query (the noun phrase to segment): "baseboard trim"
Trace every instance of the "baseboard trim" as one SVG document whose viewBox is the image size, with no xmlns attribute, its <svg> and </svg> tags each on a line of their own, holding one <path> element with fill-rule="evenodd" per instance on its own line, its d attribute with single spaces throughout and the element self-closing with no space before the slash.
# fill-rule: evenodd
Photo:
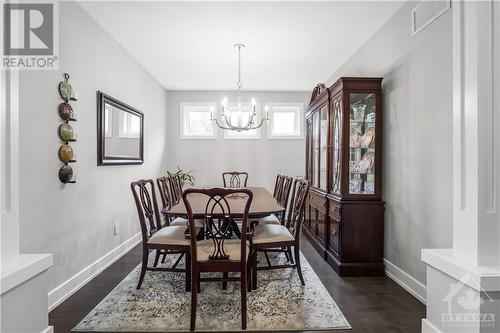
<svg viewBox="0 0 500 333">
<path fill-rule="evenodd" d="M 91 280 L 105 269 L 124 255 L 142 241 L 141 233 L 137 233 L 129 239 L 113 249 L 97 260 L 49 292 L 48 296 L 49 312 L 52 310 Z"/>
<path fill-rule="evenodd" d="M 440 330 L 428 320 L 426 319 L 422 319 L 422 333 L 442 333 L 442 331 Z"/>
<path fill-rule="evenodd" d="M 426 286 L 398 267 L 386 259 L 384 258 L 385 267 L 385 271 L 386 275 L 406 290 L 421 302 L 425 305 L 426 303 Z"/>
<path fill-rule="evenodd" d="M 40 333 L 53 333 L 54 331 L 53 326 L 49 326 Z"/>
</svg>

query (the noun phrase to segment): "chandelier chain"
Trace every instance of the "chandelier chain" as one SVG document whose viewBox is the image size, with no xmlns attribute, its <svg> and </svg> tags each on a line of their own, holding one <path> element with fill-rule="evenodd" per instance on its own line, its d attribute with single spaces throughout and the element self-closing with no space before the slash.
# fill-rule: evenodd
<svg viewBox="0 0 500 333">
<path fill-rule="evenodd" d="M 241 48 L 246 46 L 244 44 L 238 43 L 233 46 L 238 48 L 238 70 L 237 93 L 237 106 L 236 110 L 227 110 L 227 98 L 222 99 L 222 123 L 219 123 L 218 119 L 211 114 L 211 120 L 215 122 L 218 127 L 227 130 L 236 131 L 238 132 L 251 130 L 259 128 L 263 125 L 264 121 L 268 121 L 269 117 L 266 110 L 266 117 L 261 119 L 259 123 L 256 123 L 255 118 L 257 117 L 256 110 L 256 102 L 253 97 L 251 102 L 253 113 L 251 110 L 247 120 L 244 119 L 241 101 L 241 91 L 243 86 L 241 78 Z"/>
<path fill-rule="evenodd" d="M 237 85 L 239 92 L 238 90 L 238 94 L 240 94 L 241 89 L 243 85 L 242 86 L 241 75 L 241 45 L 238 45 L 238 80 Z"/>
</svg>

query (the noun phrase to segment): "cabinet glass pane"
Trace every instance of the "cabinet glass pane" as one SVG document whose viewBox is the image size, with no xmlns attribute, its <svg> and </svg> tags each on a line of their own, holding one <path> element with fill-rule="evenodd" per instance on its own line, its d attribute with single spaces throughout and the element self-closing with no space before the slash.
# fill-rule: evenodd
<svg viewBox="0 0 500 333">
<path fill-rule="evenodd" d="M 311 180 L 311 138 L 312 124 L 312 120 L 311 118 L 307 118 L 306 123 L 306 168 L 307 172 L 306 177 L 309 180 Z"/>
<path fill-rule="evenodd" d="M 340 169 L 341 163 L 341 149 L 342 127 L 342 119 L 341 100 L 335 100 L 333 103 L 333 136 L 332 159 L 332 192 L 336 193 L 340 193 L 341 185 L 341 173 Z"/>
<path fill-rule="evenodd" d="M 375 121 L 376 110 L 375 95 L 371 93 L 350 93 L 350 140 L 349 144 L 350 150 L 349 173 L 349 194 L 374 194 L 375 190 L 375 136 L 376 134 Z"/>
<path fill-rule="evenodd" d="M 320 159 L 319 163 L 320 175 L 320 182 L 318 187 L 323 188 L 321 189 L 326 189 L 327 183 L 327 163 L 328 141 L 328 105 L 324 105 L 320 110 Z"/>
<path fill-rule="evenodd" d="M 320 126 L 319 119 L 319 113 L 317 112 L 313 115 L 312 134 L 312 157 L 311 168 L 312 186 L 318 187 L 318 174 L 319 152 L 319 124 Z"/>
</svg>

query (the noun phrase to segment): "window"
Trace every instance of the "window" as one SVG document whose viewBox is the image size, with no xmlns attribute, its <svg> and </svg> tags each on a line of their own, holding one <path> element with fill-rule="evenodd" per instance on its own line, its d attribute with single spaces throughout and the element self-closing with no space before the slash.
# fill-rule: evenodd
<svg viewBox="0 0 500 333">
<path fill-rule="evenodd" d="M 180 103 L 180 135 L 181 139 L 217 139 L 217 130 L 215 124 L 211 119 L 216 113 L 216 104 L 212 103 Z"/>
<path fill-rule="evenodd" d="M 224 130 L 224 139 L 260 139 L 260 128 L 256 129 L 250 130 L 240 132 L 231 130 Z M 242 109 L 242 124 L 248 123 L 250 117 L 253 112 L 253 106 L 249 103 L 242 103 L 241 107 Z M 237 109 L 237 103 L 229 103 L 226 109 L 226 115 L 230 115 L 234 111 L 233 119 L 230 119 L 232 125 L 237 125 L 237 121 L 235 112 Z M 261 120 L 260 109 L 260 104 L 257 103 L 255 107 L 256 115 L 254 119 L 255 126 L 259 124 Z"/>
<path fill-rule="evenodd" d="M 269 109 L 268 136 L 269 139 L 302 139 L 303 137 L 302 121 L 303 115 L 303 104 L 299 103 L 274 103 L 268 105 Z"/>
<path fill-rule="evenodd" d="M 121 138 L 131 138 L 135 139 L 140 138 L 141 124 L 141 120 L 139 116 L 130 113 L 124 112 L 119 112 L 119 131 L 118 136 Z M 109 129 L 110 137 L 112 136 L 112 131 Z M 112 113 L 108 113 L 108 116 Z M 109 126 L 111 127 L 111 123 Z"/>
</svg>

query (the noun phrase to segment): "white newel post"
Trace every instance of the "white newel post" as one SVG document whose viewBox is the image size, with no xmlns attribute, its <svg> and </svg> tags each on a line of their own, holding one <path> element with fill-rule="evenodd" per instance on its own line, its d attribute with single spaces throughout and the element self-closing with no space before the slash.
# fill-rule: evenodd
<svg viewBox="0 0 500 333">
<path fill-rule="evenodd" d="M 20 254 L 19 215 L 19 87 L 19 73 L 0 70 L 0 174 L 0 253 L 0 332 L 19 333 L 47 333 L 52 332 L 52 327 L 48 326 L 48 270 L 53 264 L 53 254 Z"/>
<path fill-rule="evenodd" d="M 427 314 L 422 323 L 422 332 L 500 332 L 500 141 L 500 20 L 500 2 L 489 1 L 452 1 L 453 19 L 453 211 L 453 249 L 422 249 L 422 259 L 427 265 Z"/>
</svg>

